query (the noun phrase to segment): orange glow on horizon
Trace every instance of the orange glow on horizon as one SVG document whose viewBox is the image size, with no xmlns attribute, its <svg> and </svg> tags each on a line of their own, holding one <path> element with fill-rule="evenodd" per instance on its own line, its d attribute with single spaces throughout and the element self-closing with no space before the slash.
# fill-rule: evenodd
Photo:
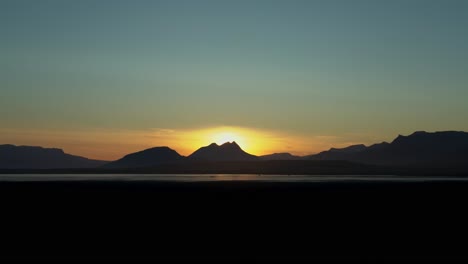
<svg viewBox="0 0 468 264">
<path fill-rule="evenodd" d="M 272 137 L 265 132 L 250 129 L 237 127 L 218 127 L 192 132 L 200 136 L 201 141 L 195 143 L 194 150 L 200 147 L 200 144 L 204 146 L 212 143 L 216 143 L 220 145 L 227 142 L 231 142 L 235 141 L 243 150 L 252 154 L 262 153 L 273 146 L 272 144 L 274 144 L 273 140 L 267 140 Z"/>
<path fill-rule="evenodd" d="M 225 126 L 196 129 L 159 129 L 137 130 L 56 130 L 51 131 L 41 130 L 19 130 L 0 129 L 0 134 L 3 139 L 1 143 L 8 144 L 39 146 L 51 148 L 61 148 L 67 153 L 93 159 L 110 160 L 115 160 L 131 153 L 158 146 L 168 146 L 184 156 L 188 156 L 201 147 L 207 146 L 212 143 L 221 144 L 234 141 L 245 151 L 254 155 L 263 155 L 282 152 L 288 152 L 295 155 L 310 155 L 334 147 L 343 147 L 358 143 L 364 143 L 361 141 L 346 139 L 334 136 L 304 135 L 240 127 Z"/>
<path fill-rule="evenodd" d="M 244 142 L 244 138 L 235 133 L 231 132 L 222 132 L 218 134 L 215 134 L 213 137 L 213 142 L 219 145 L 223 144 L 227 142 L 234 142 L 234 141 L 239 145 L 244 145 L 243 142 Z"/>
</svg>

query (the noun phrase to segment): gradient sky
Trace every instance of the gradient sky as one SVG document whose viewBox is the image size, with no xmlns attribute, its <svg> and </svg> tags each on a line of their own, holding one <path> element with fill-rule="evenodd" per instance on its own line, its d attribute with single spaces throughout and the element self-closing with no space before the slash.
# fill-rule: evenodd
<svg viewBox="0 0 468 264">
<path fill-rule="evenodd" d="M 94 158 L 113 159 L 130 152 L 153 146 L 168 145 L 186 155 L 202 145 L 207 145 L 221 133 L 236 133 L 239 140 L 249 141 L 244 147 L 255 154 L 286 151 L 298 154 L 312 153 L 334 146 L 340 147 L 355 143 L 371 143 L 391 140 L 399 134 L 408 134 L 417 130 L 468 130 L 468 1 L 393 1 L 353 1 L 235 0 L 102 1 L 0 0 L 0 143 L 62 147 L 68 152 Z"/>
</svg>

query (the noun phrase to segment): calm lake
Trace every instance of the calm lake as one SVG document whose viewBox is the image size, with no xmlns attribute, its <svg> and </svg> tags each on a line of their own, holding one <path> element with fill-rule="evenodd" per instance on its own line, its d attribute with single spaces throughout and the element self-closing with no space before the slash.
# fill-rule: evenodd
<svg viewBox="0 0 468 264">
<path fill-rule="evenodd" d="M 23 181 L 33 182 L 36 181 L 158 181 L 181 182 L 198 182 L 221 181 L 247 181 L 270 182 L 334 182 L 357 181 L 386 182 L 419 182 L 436 181 L 467 182 L 468 178 L 456 177 L 446 177 L 442 176 L 434 177 L 408 176 L 376 175 L 266 175 L 244 174 L 204 174 L 200 175 L 176 174 L 0 174 L 0 182 Z"/>
</svg>

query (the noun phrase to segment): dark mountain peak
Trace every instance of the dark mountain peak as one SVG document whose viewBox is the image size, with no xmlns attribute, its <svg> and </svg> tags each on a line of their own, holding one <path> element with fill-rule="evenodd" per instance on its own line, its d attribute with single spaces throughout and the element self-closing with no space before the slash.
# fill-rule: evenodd
<svg viewBox="0 0 468 264">
<path fill-rule="evenodd" d="M 274 153 L 270 155 L 279 155 L 290 156 L 294 156 L 290 153 L 285 152 L 282 152 L 278 153 Z"/>
<path fill-rule="evenodd" d="M 354 152 L 341 152 L 333 149 L 308 157 L 309 159 L 328 160 L 344 160 L 369 164 L 384 165 L 413 166 L 466 166 L 466 160 L 468 160 L 468 132 L 450 131 L 435 132 L 417 131 L 409 135 L 399 135 L 390 143 L 384 142 L 379 144 L 375 144 L 360 151 Z"/>
<path fill-rule="evenodd" d="M 127 157 L 135 157 L 152 156 L 156 155 L 158 156 L 165 155 L 180 156 L 176 151 L 166 146 L 157 146 L 159 147 L 155 147 L 147 149 L 137 152 L 126 155 L 124 158 Z"/>
<path fill-rule="evenodd" d="M 406 136 L 399 134 L 392 142 L 391 144 L 399 144 L 408 142 L 413 141 L 416 139 L 420 139 L 431 135 L 433 133 L 429 133 L 424 131 L 418 131 Z"/>
<path fill-rule="evenodd" d="M 176 151 L 166 146 L 160 146 L 156 147 L 150 148 L 139 152 L 148 152 L 146 153 L 151 152 L 174 152 Z"/>
<path fill-rule="evenodd" d="M 228 141 L 222 144 L 221 145 L 221 146 L 226 145 L 233 145 L 233 144 L 237 145 L 238 144 L 234 141 L 230 142 Z"/>
<path fill-rule="evenodd" d="M 392 143 L 392 145 L 411 144 L 419 144 L 424 145 L 422 144 L 430 145 L 437 144 L 449 146 L 450 145 L 458 145 L 463 142 L 464 144 L 468 138 L 468 133 L 460 131 L 447 131 L 433 132 L 417 131 L 407 136 L 399 135 Z"/>
<path fill-rule="evenodd" d="M 423 131 L 417 131 L 407 136 L 402 135 L 400 134 L 393 140 L 391 144 L 402 144 L 410 142 L 416 140 L 414 139 L 419 139 L 430 136 L 436 134 L 434 133 L 430 133 Z"/>
<path fill-rule="evenodd" d="M 239 145 L 234 141 L 230 142 L 226 142 L 224 143 L 219 147 L 230 148 L 236 148 L 241 149 Z"/>
<path fill-rule="evenodd" d="M 1 144 L 0 147 L 1 148 L 5 149 L 6 148 L 13 148 L 17 146 L 10 144 Z"/>
<path fill-rule="evenodd" d="M 204 148 L 213 149 L 240 149 L 241 151 L 241 147 L 234 141 L 230 142 L 226 142 L 220 145 L 219 145 L 216 143 L 211 143 L 210 145 L 203 147 L 199 148 L 202 149 L 206 149 Z"/>
<path fill-rule="evenodd" d="M 468 132 L 460 131 L 441 131 L 431 132 L 421 131 L 417 131 L 413 133 L 408 137 L 415 136 L 419 136 L 423 135 L 428 136 L 447 136 L 464 135 L 468 135 Z"/>
<path fill-rule="evenodd" d="M 411 136 L 424 135 L 429 133 L 425 131 L 415 131 L 414 133 L 409 136 Z"/>
<path fill-rule="evenodd" d="M 90 168 L 97 167 L 106 163 L 105 161 L 93 160 L 82 157 L 72 155 L 65 153 L 62 149 L 56 148 L 46 148 L 35 146 L 17 146 L 9 144 L 0 145 L 0 168 L 19 169 L 43 169 L 66 168 Z"/>
<path fill-rule="evenodd" d="M 295 156 L 290 153 L 282 152 L 284 153 L 275 153 L 267 155 L 260 156 L 260 159 L 265 160 L 297 160 L 302 158 L 298 156 Z"/>
<path fill-rule="evenodd" d="M 392 141 L 391 145 L 392 144 L 397 143 L 405 140 L 406 137 L 407 139 L 407 137 L 400 134 Z"/>
<path fill-rule="evenodd" d="M 194 152 L 189 157 L 190 160 L 217 161 L 237 161 L 254 160 L 258 158 L 253 155 L 249 154 L 242 150 L 238 144 L 234 141 L 232 142 L 228 142 L 224 143 L 220 146 L 214 143 L 208 146 L 202 147 Z"/>
<path fill-rule="evenodd" d="M 387 146 L 391 144 L 387 142 L 380 142 L 382 143 L 377 143 L 372 145 L 367 148 L 369 150 L 377 149 L 381 148 L 385 148 Z"/>
<path fill-rule="evenodd" d="M 156 146 L 158 147 L 149 148 L 152 149 L 161 149 L 172 150 L 170 147 L 166 146 Z"/>
<path fill-rule="evenodd" d="M 54 148 L 47 148 L 46 150 L 45 148 L 44 150 L 59 154 L 64 154 L 66 153 L 62 150 L 64 149 Z M 38 147 L 40 148 L 38 149 L 43 149 L 43 148 Z"/>
<path fill-rule="evenodd" d="M 150 167 L 166 163 L 172 163 L 177 162 L 185 158 L 174 150 L 166 146 L 160 146 L 147 149 L 137 152 L 129 154 L 118 160 L 105 165 L 106 168 L 129 168 Z"/>
<path fill-rule="evenodd" d="M 356 152 L 361 151 L 367 148 L 364 144 L 356 144 L 358 145 L 353 145 L 343 148 L 332 148 L 328 151 L 333 152 Z"/>
<path fill-rule="evenodd" d="M 331 148 L 330 150 L 321 152 L 317 154 L 304 157 L 305 159 L 322 160 L 347 160 L 349 156 L 353 155 L 354 154 L 362 152 L 368 149 L 364 144 L 356 144 L 358 145 L 353 145 L 343 148 Z"/>
<path fill-rule="evenodd" d="M 399 134 L 392 142 L 392 144 L 397 143 L 397 144 L 403 142 L 407 141 L 409 139 L 424 136 L 428 134 L 430 134 L 424 131 L 417 131 L 407 136 Z"/>
<path fill-rule="evenodd" d="M 65 153 L 62 149 L 56 148 L 46 148 L 38 146 L 22 146 L 24 145 L 18 146 L 10 144 L 6 144 L 4 145 L 0 145 L 0 148 L 4 150 L 12 150 L 28 152 L 41 153 L 45 153 L 59 155 L 64 155 Z"/>
</svg>

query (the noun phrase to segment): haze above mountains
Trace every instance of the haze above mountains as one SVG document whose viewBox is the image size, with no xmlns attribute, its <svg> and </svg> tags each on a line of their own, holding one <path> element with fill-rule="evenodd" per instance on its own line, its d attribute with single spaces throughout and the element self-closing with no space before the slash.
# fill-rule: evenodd
<svg viewBox="0 0 468 264">
<path fill-rule="evenodd" d="M 89 168 L 112 169 L 137 168 L 150 168 L 170 164 L 183 166 L 190 164 L 205 162 L 253 162 L 310 161 L 318 162 L 323 161 L 342 161 L 370 165 L 393 166 L 412 166 L 467 167 L 468 159 L 468 132 L 450 131 L 429 133 L 420 131 L 407 136 L 399 136 L 390 143 L 384 142 L 369 146 L 361 145 L 355 145 L 340 149 L 332 148 L 317 154 L 301 157 L 292 155 L 288 153 L 277 153 L 261 156 L 257 156 L 244 152 L 236 142 L 228 142 L 221 145 L 213 144 L 200 148 L 186 158 L 168 147 L 156 147 L 129 154 L 118 160 L 110 162 L 89 159 L 64 153 L 62 150 L 36 147 L 5 145 L 0 145 L 0 169 L 68 169 Z"/>
</svg>

